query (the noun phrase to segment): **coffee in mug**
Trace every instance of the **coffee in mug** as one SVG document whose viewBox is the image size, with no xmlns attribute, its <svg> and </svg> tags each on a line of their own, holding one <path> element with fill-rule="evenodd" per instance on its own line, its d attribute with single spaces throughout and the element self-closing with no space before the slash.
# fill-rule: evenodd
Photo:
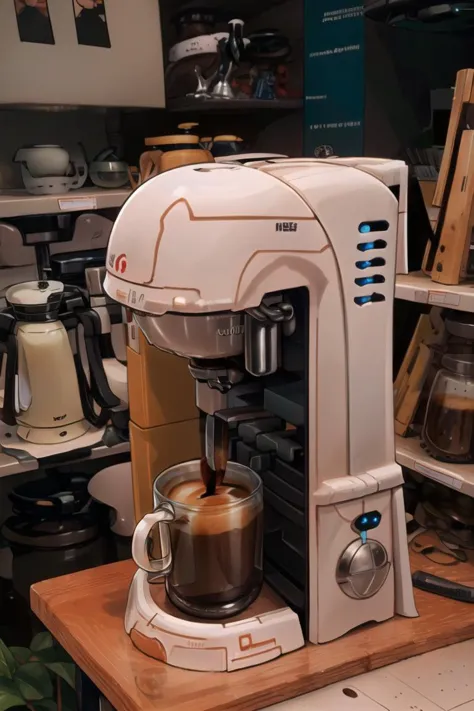
<svg viewBox="0 0 474 711">
<path fill-rule="evenodd" d="M 147 572 L 165 575 L 168 598 L 181 610 L 195 616 L 218 619 L 238 614 L 251 604 L 260 591 L 263 579 L 262 562 L 263 530 L 263 501 L 261 480 L 250 468 L 228 461 L 224 484 L 217 487 L 215 495 L 203 497 L 206 489 L 200 477 L 200 460 L 194 460 L 169 468 L 157 478 L 154 485 L 155 512 L 143 518 L 135 531 L 132 548 L 135 562 Z M 149 533 L 158 522 L 163 559 L 151 560 L 147 551 Z"/>
</svg>

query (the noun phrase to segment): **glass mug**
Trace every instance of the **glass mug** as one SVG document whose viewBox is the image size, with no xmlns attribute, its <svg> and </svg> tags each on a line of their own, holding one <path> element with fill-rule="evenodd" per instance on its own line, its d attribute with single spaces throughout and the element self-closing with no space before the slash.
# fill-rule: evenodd
<svg viewBox="0 0 474 711">
<path fill-rule="evenodd" d="M 153 489 L 155 510 L 139 522 L 133 535 L 132 552 L 135 563 L 149 574 L 164 576 L 168 597 L 177 608 L 190 615 L 210 619 L 220 619 L 235 615 L 246 609 L 259 594 L 263 580 L 263 498 L 262 483 L 256 472 L 243 465 L 228 461 L 223 488 L 214 496 L 199 498 L 205 490 L 201 480 L 200 460 L 193 460 L 170 467 L 156 478 Z M 149 552 L 150 535 L 158 523 L 162 558 L 152 559 Z"/>
</svg>

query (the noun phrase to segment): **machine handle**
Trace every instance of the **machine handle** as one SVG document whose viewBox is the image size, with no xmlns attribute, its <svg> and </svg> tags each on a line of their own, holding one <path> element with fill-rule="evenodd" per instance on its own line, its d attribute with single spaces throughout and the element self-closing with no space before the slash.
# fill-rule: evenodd
<svg viewBox="0 0 474 711">
<path fill-rule="evenodd" d="M 175 513 L 171 504 L 166 502 L 159 505 L 152 513 L 145 515 L 137 525 L 134 532 L 132 542 L 132 556 L 137 566 L 146 572 L 166 576 L 171 572 L 172 564 L 172 554 L 170 534 L 168 524 L 175 520 Z M 148 543 L 151 532 L 156 524 L 165 524 L 159 526 L 160 536 L 160 545 L 163 557 L 159 559 L 154 559 L 150 558 L 148 547 Z"/>
<path fill-rule="evenodd" d="M 421 571 L 416 571 L 412 576 L 412 581 L 414 586 L 420 589 L 458 601 L 474 603 L 474 588 L 467 586 Z"/>
</svg>

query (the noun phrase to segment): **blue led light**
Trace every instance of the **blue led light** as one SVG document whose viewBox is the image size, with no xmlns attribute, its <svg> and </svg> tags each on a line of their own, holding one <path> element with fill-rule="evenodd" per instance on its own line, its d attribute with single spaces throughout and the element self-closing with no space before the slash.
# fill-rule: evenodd
<svg viewBox="0 0 474 711">
<path fill-rule="evenodd" d="M 362 297 L 359 299 L 360 303 L 365 304 L 371 301 L 372 297 L 369 295 Z"/>
<path fill-rule="evenodd" d="M 378 517 L 373 517 L 372 522 L 375 524 L 377 524 L 379 521 Z"/>
<path fill-rule="evenodd" d="M 362 245 L 362 251 L 366 251 L 371 250 L 375 248 L 375 243 L 373 242 L 368 242 Z"/>
<path fill-rule="evenodd" d="M 361 520 L 362 524 L 366 524 L 368 523 L 368 519 L 365 515 Z"/>
<path fill-rule="evenodd" d="M 372 277 L 366 277 L 364 278 L 359 280 L 358 283 L 359 286 L 365 286 L 373 283 L 374 282 L 374 278 Z"/>
<path fill-rule="evenodd" d="M 357 268 L 361 269 L 365 269 L 370 267 L 372 266 L 372 262 L 369 260 L 365 260 L 367 261 L 360 261 L 356 263 Z"/>
<path fill-rule="evenodd" d="M 364 223 L 359 226 L 359 232 L 364 234 L 367 233 L 371 232 L 371 227 L 369 224 L 365 223 Z"/>
</svg>

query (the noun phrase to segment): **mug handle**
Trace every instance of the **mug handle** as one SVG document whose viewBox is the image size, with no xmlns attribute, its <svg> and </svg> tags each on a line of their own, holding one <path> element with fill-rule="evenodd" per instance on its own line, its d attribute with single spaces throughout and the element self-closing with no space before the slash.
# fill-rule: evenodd
<svg viewBox="0 0 474 711">
<path fill-rule="evenodd" d="M 162 503 L 151 513 L 144 516 L 138 524 L 135 529 L 132 541 L 132 556 L 137 566 L 146 572 L 165 576 L 170 573 L 172 565 L 172 554 L 169 528 L 167 524 L 175 520 L 175 513 L 173 507 L 168 503 Z M 160 531 L 160 540 L 163 557 L 159 559 L 151 559 L 148 552 L 148 540 L 153 527 L 157 524 L 165 524 L 159 527 Z"/>
</svg>

